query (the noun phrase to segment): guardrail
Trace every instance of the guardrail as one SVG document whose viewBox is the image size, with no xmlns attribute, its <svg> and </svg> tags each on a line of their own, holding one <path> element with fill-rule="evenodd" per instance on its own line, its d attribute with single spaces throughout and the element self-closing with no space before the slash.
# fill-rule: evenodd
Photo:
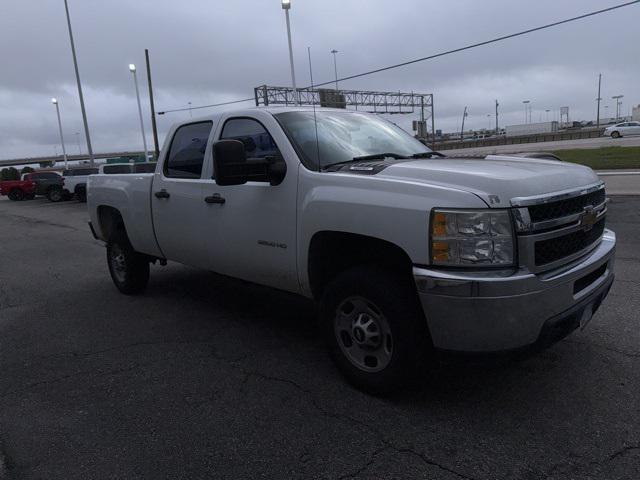
<svg viewBox="0 0 640 480">
<path fill-rule="evenodd" d="M 437 142 L 436 145 L 437 150 L 445 150 L 471 148 L 490 146 L 535 143 L 592 138 L 596 138 L 602 136 L 604 129 L 593 129 L 589 130 L 582 130 L 570 132 L 565 132 L 549 133 L 520 136 L 504 136 L 482 139 L 461 141 Z"/>
</svg>

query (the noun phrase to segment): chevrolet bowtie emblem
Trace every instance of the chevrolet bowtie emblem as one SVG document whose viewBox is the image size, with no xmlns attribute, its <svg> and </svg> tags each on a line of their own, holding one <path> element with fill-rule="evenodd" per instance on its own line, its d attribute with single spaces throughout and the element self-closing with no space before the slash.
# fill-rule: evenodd
<svg viewBox="0 0 640 480">
<path fill-rule="evenodd" d="M 580 225 L 585 232 L 591 230 L 597 219 L 597 214 L 594 210 L 593 206 L 586 206 L 580 220 Z"/>
</svg>

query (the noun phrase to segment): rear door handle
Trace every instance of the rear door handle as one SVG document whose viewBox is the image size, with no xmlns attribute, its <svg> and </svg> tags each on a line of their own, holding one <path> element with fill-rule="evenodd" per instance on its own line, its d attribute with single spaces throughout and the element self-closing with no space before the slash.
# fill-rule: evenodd
<svg viewBox="0 0 640 480">
<path fill-rule="evenodd" d="M 170 196 L 170 195 L 165 189 L 155 192 L 155 196 L 160 199 L 163 198 L 169 198 Z"/>
<path fill-rule="evenodd" d="M 221 195 L 217 193 L 215 194 L 210 196 L 204 197 L 204 201 L 209 204 L 224 204 L 226 201 L 224 197 L 220 196 Z"/>
</svg>

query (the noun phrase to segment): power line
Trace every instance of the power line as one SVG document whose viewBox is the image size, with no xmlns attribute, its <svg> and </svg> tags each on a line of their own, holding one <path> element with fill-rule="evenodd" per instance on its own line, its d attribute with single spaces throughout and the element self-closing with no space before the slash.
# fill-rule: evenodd
<svg viewBox="0 0 640 480">
<path fill-rule="evenodd" d="M 635 4 L 640 3 L 640 0 L 631 1 L 581 15 L 514 33 L 498 37 L 492 39 L 439 53 L 372 70 L 365 72 L 321 83 L 315 85 L 315 87 L 324 86 L 336 82 L 340 82 L 357 78 L 397 68 L 467 50 L 521 36 L 538 31 L 580 20 Z M 256 100 L 253 97 L 244 99 L 216 104 L 192 107 L 192 109 L 206 108 Z M 184 111 L 189 109 L 182 108 L 180 109 L 168 110 L 158 113 L 161 114 L 172 112 Z M 305 87 L 306 90 L 311 87 Z"/>
<path fill-rule="evenodd" d="M 193 106 L 185 108 L 174 109 L 170 110 L 166 110 L 158 112 L 158 115 L 162 115 L 166 113 L 178 112 L 183 111 L 200 109 L 233 104 L 246 102 L 249 101 L 253 101 L 255 100 L 254 96 L 249 98 L 236 100 L 225 102 L 214 104 L 205 105 L 193 107 Z"/>
</svg>

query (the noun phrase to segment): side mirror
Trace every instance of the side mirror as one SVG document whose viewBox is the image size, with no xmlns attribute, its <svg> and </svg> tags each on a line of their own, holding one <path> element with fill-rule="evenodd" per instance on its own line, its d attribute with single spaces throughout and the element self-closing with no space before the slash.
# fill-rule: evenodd
<svg viewBox="0 0 640 480">
<path fill-rule="evenodd" d="M 244 144 L 237 140 L 220 140 L 213 145 L 213 159 L 215 178 L 217 184 L 223 186 L 236 185 L 245 184 L 248 180 L 247 162 Z"/>
</svg>

